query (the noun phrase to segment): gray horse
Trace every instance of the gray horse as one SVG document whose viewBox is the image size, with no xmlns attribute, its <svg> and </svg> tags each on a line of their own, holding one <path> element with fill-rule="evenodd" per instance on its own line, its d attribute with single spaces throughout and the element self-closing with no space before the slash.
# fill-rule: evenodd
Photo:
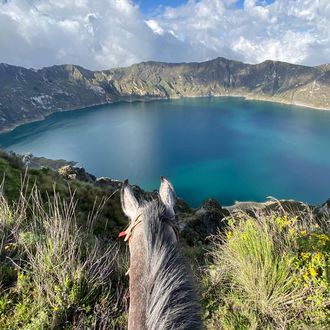
<svg viewBox="0 0 330 330">
<path fill-rule="evenodd" d="M 134 195 L 132 187 L 125 180 L 121 193 L 121 199 L 123 211 L 130 218 L 130 225 L 124 233 L 129 244 L 130 256 L 129 284 L 130 298 L 128 325 L 128 330 L 136 330 L 201 329 L 200 309 L 196 293 L 191 278 L 180 253 L 177 228 L 174 222 L 174 211 L 175 195 L 172 185 L 162 176 L 158 198 L 148 202 L 139 202 Z"/>
</svg>

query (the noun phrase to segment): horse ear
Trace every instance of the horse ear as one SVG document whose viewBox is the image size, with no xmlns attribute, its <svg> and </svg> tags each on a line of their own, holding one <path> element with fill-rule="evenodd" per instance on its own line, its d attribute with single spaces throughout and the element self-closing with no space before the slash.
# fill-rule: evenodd
<svg viewBox="0 0 330 330">
<path fill-rule="evenodd" d="M 166 210 L 170 216 L 174 216 L 175 215 L 174 211 L 174 207 L 176 198 L 176 195 L 174 189 L 172 185 L 165 177 L 161 176 L 161 183 L 159 191 L 159 194 L 161 202 L 165 205 Z"/>
<path fill-rule="evenodd" d="M 136 218 L 139 206 L 139 204 L 135 196 L 134 195 L 132 187 L 129 185 L 128 180 L 125 180 L 122 186 L 121 191 L 121 201 L 122 209 L 126 216 L 130 218 L 131 222 L 132 221 Z"/>
</svg>

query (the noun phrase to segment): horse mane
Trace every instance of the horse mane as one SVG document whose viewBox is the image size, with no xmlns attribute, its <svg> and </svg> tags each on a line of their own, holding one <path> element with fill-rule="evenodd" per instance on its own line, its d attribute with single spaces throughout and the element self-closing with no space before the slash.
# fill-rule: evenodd
<svg viewBox="0 0 330 330">
<path fill-rule="evenodd" d="M 169 226 L 176 226 L 173 222 L 166 214 L 164 206 L 156 200 L 146 203 L 144 210 L 144 220 L 143 222 L 146 241 L 146 266 L 145 279 L 146 301 L 146 328 L 149 330 L 166 330 L 171 329 L 176 330 L 201 329 L 200 308 L 197 298 L 197 293 L 193 284 L 193 280 L 190 275 L 184 260 L 180 252 L 179 243 L 177 239 L 173 240 L 173 234 Z"/>
</svg>

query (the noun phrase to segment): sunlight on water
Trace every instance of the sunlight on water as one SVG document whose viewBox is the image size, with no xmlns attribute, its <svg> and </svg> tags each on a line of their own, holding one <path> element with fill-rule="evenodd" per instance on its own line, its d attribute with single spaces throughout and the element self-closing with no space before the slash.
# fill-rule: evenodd
<svg viewBox="0 0 330 330">
<path fill-rule="evenodd" d="M 56 159 L 61 158 L 77 161 L 90 172 L 98 176 L 106 176 L 119 179 L 129 178 L 131 182 L 150 190 L 158 188 L 160 174 L 164 175 L 173 181 L 178 194 L 195 206 L 208 197 L 215 197 L 224 205 L 232 204 L 236 200 L 247 200 L 264 201 L 267 196 L 296 199 L 312 203 L 321 203 L 330 196 L 330 112 L 264 102 L 248 101 L 238 98 L 198 98 L 144 103 L 121 103 L 77 111 L 55 114 L 43 121 L 22 126 L 9 133 L 0 135 L 0 146 L 21 153 L 31 152 L 35 155 Z"/>
</svg>

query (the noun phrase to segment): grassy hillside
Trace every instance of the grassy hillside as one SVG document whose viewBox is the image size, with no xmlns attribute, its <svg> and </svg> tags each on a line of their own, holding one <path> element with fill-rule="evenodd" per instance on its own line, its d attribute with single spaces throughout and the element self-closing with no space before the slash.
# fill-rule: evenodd
<svg viewBox="0 0 330 330">
<path fill-rule="evenodd" d="M 102 211 L 98 214 L 98 218 L 94 225 L 94 230 L 95 234 L 101 234 L 106 237 L 114 239 L 119 231 L 126 225 L 127 221 L 121 210 L 119 198 L 119 194 L 115 193 L 119 188 L 105 185 L 101 187 L 97 186 L 91 182 L 85 182 L 78 180 L 66 180 L 59 173 L 47 168 L 41 169 L 31 169 L 26 172 L 20 158 L 4 152 L 0 154 L 0 174 L 4 177 L 3 192 L 9 202 L 17 201 L 21 193 L 21 187 L 24 186 L 24 195 L 30 195 L 34 185 L 38 186 L 42 200 L 53 199 L 55 189 L 62 199 L 69 200 L 74 194 L 74 198 L 77 202 L 76 211 L 77 220 L 79 225 L 85 225 L 88 214 L 98 205 L 102 205 Z"/>
<path fill-rule="evenodd" d="M 127 246 L 116 239 L 118 232 L 124 228 L 127 222 L 121 211 L 118 194 L 114 185 L 97 185 L 93 182 L 82 182 L 48 169 L 25 171 L 19 157 L 2 153 L 0 157 L 0 175 L 4 177 L 0 197 L 0 329 L 126 329 L 128 294 L 127 289 L 128 279 L 125 273 L 128 267 Z M 250 206 L 244 212 L 235 207 L 230 213 L 214 201 L 208 200 L 199 210 L 193 210 L 181 200 L 178 205 L 177 212 L 181 231 L 183 248 L 200 289 L 203 306 L 203 318 L 207 329 L 281 329 L 328 328 L 330 323 L 330 253 L 329 216 L 320 214 L 306 206 L 298 203 L 271 203 L 264 207 Z"/>
</svg>

